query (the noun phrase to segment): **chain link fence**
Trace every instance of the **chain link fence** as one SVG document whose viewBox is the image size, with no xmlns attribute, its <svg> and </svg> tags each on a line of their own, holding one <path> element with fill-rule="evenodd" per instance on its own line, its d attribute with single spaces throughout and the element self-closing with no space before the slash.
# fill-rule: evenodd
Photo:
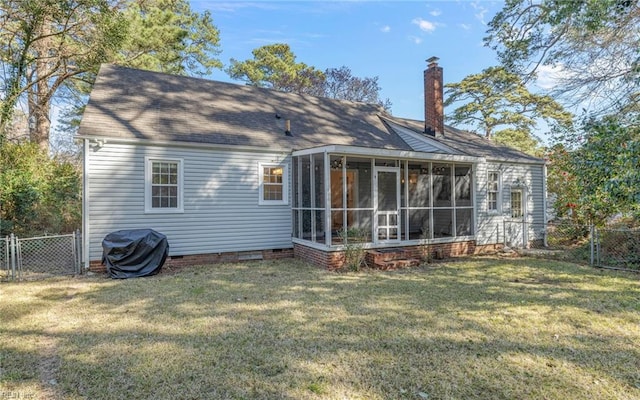
<svg viewBox="0 0 640 400">
<path fill-rule="evenodd" d="M 81 239 L 79 231 L 72 234 L 64 235 L 45 236 L 28 238 L 20 238 L 12 234 L 1 241 L 0 260 L 3 272 L 0 278 L 4 280 L 32 280 L 62 275 L 73 275 L 81 273 Z"/>
<path fill-rule="evenodd" d="M 8 280 L 11 276 L 11 272 L 9 260 L 9 237 L 0 238 L 0 281 Z"/>
<path fill-rule="evenodd" d="M 503 224 L 504 245 L 516 249 L 526 254 L 583 263 L 598 267 L 627 269 L 640 271 L 640 229 L 623 229 L 601 228 L 585 225 L 580 225 L 567 221 L 543 224 L 536 224 L 523 221 L 509 221 L 505 220 Z"/>
<path fill-rule="evenodd" d="M 595 240 L 595 261 L 597 266 L 601 266 L 613 268 L 640 270 L 640 229 L 605 229 L 596 229 L 594 232 Z"/>
</svg>

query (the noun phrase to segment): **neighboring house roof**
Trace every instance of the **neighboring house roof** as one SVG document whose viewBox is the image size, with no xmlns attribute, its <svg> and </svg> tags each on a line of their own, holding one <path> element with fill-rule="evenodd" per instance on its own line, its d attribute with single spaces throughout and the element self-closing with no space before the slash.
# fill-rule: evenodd
<svg viewBox="0 0 640 400">
<path fill-rule="evenodd" d="M 424 121 L 392 117 L 377 105 L 281 92 L 263 88 L 128 68 L 107 64 L 103 64 L 99 72 L 77 134 L 82 137 L 142 139 L 299 150 L 328 145 L 337 145 L 484 157 L 488 159 L 518 162 L 544 162 L 539 159 L 491 141 L 472 133 L 445 126 L 445 134 L 439 138 L 424 135 Z M 285 120 L 290 120 L 291 137 L 285 134 Z"/>
</svg>

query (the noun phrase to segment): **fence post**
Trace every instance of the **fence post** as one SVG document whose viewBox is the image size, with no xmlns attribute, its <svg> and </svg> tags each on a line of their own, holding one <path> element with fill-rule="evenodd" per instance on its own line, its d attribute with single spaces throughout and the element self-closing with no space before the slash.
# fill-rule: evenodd
<svg viewBox="0 0 640 400">
<path fill-rule="evenodd" d="M 3 251 L 5 256 L 5 260 L 3 268 L 5 269 L 7 274 L 7 278 L 9 278 L 10 270 L 11 270 L 10 265 L 10 261 L 11 257 L 10 252 L 9 236 L 4 237 L 4 247 Z"/>
<path fill-rule="evenodd" d="M 73 260 L 74 266 L 73 264 L 74 269 L 73 271 L 74 275 L 78 273 L 77 252 L 76 254 L 77 248 L 76 233 L 74 230 L 72 233 L 72 246 L 71 244 L 72 250 L 72 254 Z"/>
<path fill-rule="evenodd" d="M 10 248 L 11 270 L 11 274 L 12 280 L 16 280 L 16 245 L 15 236 L 12 232 L 10 235 Z"/>
<path fill-rule="evenodd" d="M 593 224 L 589 225 L 589 235 L 591 239 L 590 241 L 591 243 L 591 253 L 589 265 L 594 266 L 595 264 L 594 255 L 595 257 L 595 239 L 596 241 L 595 234 L 595 230 L 593 226 Z"/>
<path fill-rule="evenodd" d="M 80 231 L 79 229 L 75 231 L 74 232 L 74 250 L 76 269 L 76 273 L 81 274 L 82 274 L 81 261 L 81 244 Z"/>
<path fill-rule="evenodd" d="M 595 230 L 595 235 L 596 239 L 595 240 L 596 260 L 596 266 L 600 267 L 600 261 L 601 263 L 600 256 L 600 246 L 599 231 L 596 227 Z"/>
</svg>

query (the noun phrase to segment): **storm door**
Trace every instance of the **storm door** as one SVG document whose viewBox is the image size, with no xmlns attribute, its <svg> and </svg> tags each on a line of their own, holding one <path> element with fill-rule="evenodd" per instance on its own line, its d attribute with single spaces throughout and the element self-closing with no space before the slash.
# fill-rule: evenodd
<svg viewBox="0 0 640 400">
<path fill-rule="evenodd" d="M 376 167 L 374 177 L 375 227 L 376 237 L 376 242 L 382 243 L 387 242 L 399 241 L 400 225 L 399 227 L 400 189 L 399 179 L 400 173 L 400 169 L 395 167 Z"/>
</svg>

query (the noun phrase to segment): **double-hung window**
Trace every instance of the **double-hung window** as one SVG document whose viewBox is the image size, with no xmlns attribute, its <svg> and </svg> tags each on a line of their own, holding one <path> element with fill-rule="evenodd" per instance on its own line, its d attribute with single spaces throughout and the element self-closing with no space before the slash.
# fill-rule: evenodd
<svg viewBox="0 0 640 400">
<path fill-rule="evenodd" d="M 145 211 L 149 213 L 160 213 L 183 212 L 183 176 L 182 167 L 183 161 L 180 159 L 164 159 L 147 157 L 145 168 Z"/>
<path fill-rule="evenodd" d="M 288 204 L 288 169 L 287 165 L 263 163 L 259 163 L 258 173 L 259 177 L 259 205 L 284 205 Z"/>
<path fill-rule="evenodd" d="M 492 213 L 500 213 L 500 173 L 497 171 L 489 171 L 487 181 L 487 210 Z"/>
</svg>

